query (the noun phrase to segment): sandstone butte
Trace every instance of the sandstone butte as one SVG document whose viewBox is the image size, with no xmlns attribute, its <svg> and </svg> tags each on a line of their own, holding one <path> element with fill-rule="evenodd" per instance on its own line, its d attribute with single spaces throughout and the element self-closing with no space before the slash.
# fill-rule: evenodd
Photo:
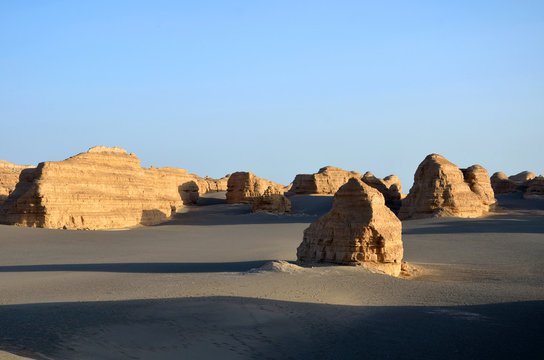
<svg viewBox="0 0 544 360">
<path fill-rule="evenodd" d="M 509 177 L 501 172 L 497 172 L 492 175 L 491 180 L 491 184 L 495 194 L 503 194 L 517 192 L 525 192 L 532 182 L 537 176 L 533 173 L 528 171 L 524 171 Z"/>
<path fill-rule="evenodd" d="M 291 204 L 290 200 L 286 197 L 276 188 L 269 186 L 265 191 L 262 196 L 254 197 L 251 203 L 252 205 L 252 212 L 267 212 L 279 214 L 285 214 L 291 210 Z"/>
<path fill-rule="evenodd" d="M 19 165 L 8 162 L 4 160 L 0 160 L 0 204 L 11 194 L 19 181 L 19 177 L 21 173 L 24 169 L 32 168 L 32 166 L 24 165 Z"/>
<path fill-rule="evenodd" d="M 432 154 L 427 156 L 417 169 L 414 176 L 414 183 L 408 195 L 403 201 L 398 216 L 402 219 L 430 217 L 466 217 L 470 218 L 484 216 L 496 202 L 487 171 L 479 165 L 475 165 L 463 171 L 439 154 Z"/>
<path fill-rule="evenodd" d="M 530 180 L 527 189 L 524 194 L 524 198 L 528 199 L 535 198 L 544 199 L 544 176 L 540 175 Z"/>
<path fill-rule="evenodd" d="M 386 205 L 383 195 L 377 190 L 356 178 L 352 178 L 338 190 L 334 197 L 333 207 L 329 212 L 312 223 L 304 232 L 303 240 L 297 250 L 297 257 L 299 264 L 308 265 L 319 263 L 329 263 L 357 265 L 391 275 L 396 276 L 400 275 L 403 252 L 403 247 L 401 235 L 402 229 L 402 223 Z"/>
<path fill-rule="evenodd" d="M 283 194 L 286 189 L 284 185 L 278 184 L 268 180 L 259 177 L 249 172 L 235 172 L 229 177 L 227 186 L 226 203 L 232 204 L 241 203 L 251 204 L 255 198 L 263 196 L 265 192 L 270 186 L 274 194 Z"/>
<path fill-rule="evenodd" d="M 208 182 L 182 169 L 168 168 L 141 168 L 139 159 L 133 154 L 128 154 L 124 149 L 98 146 L 63 161 L 42 162 L 35 168 L 23 170 L 18 184 L 15 189 L 0 207 L 0 223 L 34 227 L 76 229 L 105 229 L 130 227 L 138 225 L 150 225 L 164 221 L 185 204 L 197 202 L 199 195 L 199 183 Z"/>
<path fill-rule="evenodd" d="M 369 172 L 367 172 L 363 175 L 355 171 L 349 171 L 336 167 L 329 166 L 321 168 L 316 174 L 298 174 L 293 181 L 287 194 L 288 196 L 302 194 L 329 195 L 335 194 L 341 186 L 345 184 L 350 178 L 357 178 L 381 192 L 385 198 L 387 206 L 392 206 L 403 198 L 400 179 L 394 175 L 390 175 L 383 179 L 379 179 Z"/>
</svg>

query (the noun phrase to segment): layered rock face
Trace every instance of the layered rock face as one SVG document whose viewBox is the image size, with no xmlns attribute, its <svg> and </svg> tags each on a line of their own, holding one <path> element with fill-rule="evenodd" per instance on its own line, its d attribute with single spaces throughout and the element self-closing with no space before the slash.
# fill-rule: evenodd
<svg viewBox="0 0 544 360">
<path fill-rule="evenodd" d="M 517 185 L 511 180 L 505 174 L 501 172 L 495 172 L 491 177 L 491 185 L 495 194 L 497 195 L 501 194 L 510 193 L 518 191 Z"/>
<path fill-rule="evenodd" d="M 254 198 L 261 197 L 270 186 L 274 194 L 282 194 L 285 190 L 285 186 L 273 182 L 259 177 L 249 172 L 235 172 L 229 177 L 227 185 L 226 202 L 230 204 L 239 203 L 243 203 L 250 204 Z"/>
<path fill-rule="evenodd" d="M 24 169 L 32 168 L 32 166 L 14 164 L 0 159 L 0 204 L 11 194 L 19 181 L 19 177 L 21 173 Z"/>
<path fill-rule="evenodd" d="M 496 203 L 495 195 L 491 185 L 490 178 L 488 173 L 486 169 L 479 165 L 474 165 L 466 169 L 462 169 L 463 175 L 465 180 L 468 184 L 472 192 L 479 196 L 481 200 L 484 205 L 492 205 Z"/>
<path fill-rule="evenodd" d="M 540 175 L 530 180 L 530 181 L 523 197 L 529 199 L 534 198 L 544 198 L 544 176 Z"/>
<path fill-rule="evenodd" d="M 252 212 L 269 212 L 279 214 L 283 214 L 289 212 L 291 209 L 291 203 L 289 199 L 277 190 L 279 189 L 269 186 L 263 194 L 264 195 L 254 198 L 251 203 L 252 205 Z"/>
<path fill-rule="evenodd" d="M 534 179 L 537 176 L 533 173 L 528 171 L 524 171 L 514 175 L 510 176 L 509 178 L 512 182 L 518 186 L 523 186 L 527 185 L 528 186 L 530 181 Z"/>
<path fill-rule="evenodd" d="M 383 180 L 376 177 L 370 172 L 366 172 L 362 177 L 362 181 L 371 186 L 377 190 L 381 192 L 385 199 L 386 205 L 390 207 L 394 207 L 402 199 L 403 195 L 401 192 L 401 185 L 400 180 L 396 175 L 391 175 L 383 179 Z"/>
<path fill-rule="evenodd" d="M 208 176 L 201 178 L 196 175 L 192 175 L 195 177 L 195 181 L 199 187 L 199 193 L 202 194 L 212 192 L 216 192 L 227 191 L 227 187 L 228 181 L 230 174 L 229 174 L 224 177 L 219 179 L 214 179 Z"/>
<path fill-rule="evenodd" d="M 287 195 L 308 194 L 318 194 L 331 195 L 336 193 L 340 187 L 346 183 L 351 178 L 360 178 L 363 176 L 359 173 L 354 171 L 347 171 L 337 167 L 327 166 L 319 170 L 318 173 L 312 174 L 298 174 L 295 178 Z"/>
<path fill-rule="evenodd" d="M 385 204 L 384 197 L 380 192 L 356 178 L 350 178 L 346 184 L 341 187 L 335 195 L 332 209 L 325 215 L 319 218 L 304 231 L 304 238 L 297 250 L 297 258 L 300 264 L 325 263 L 350 264 L 361 265 L 368 268 L 381 271 L 394 276 L 399 276 L 401 269 L 401 262 L 403 255 L 403 246 L 401 237 L 402 225 L 400 221 Z"/>
<path fill-rule="evenodd" d="M 487 213 L 490 209 L 490 205 L 495 202 L 493 192 L 488 186 L 489 180 L 485 179 L 486 170 L 479 166 L 474 166 L 465 172 L 469 182 L 465 181 L 465 176 L 461 170 L 442 156 L 437 154 L 431 154 L 420 164 L 414 176 L 414 184 L 406 198 L 402 201 L 402 205 L 399 212 L 399 219 L 430 217 L 478 217 Z"/>
<path fill-rule="evenodd" d="M 164 221 L 186 203 L 195 203 L 198 199 L 199 188 L 192 175 L 182 169 L 168 168 L 148 169 L 140 167 L 140 160 L 133 154 L 129 154 L 121 148 L 93 147 L 88 152 L 79 154 L 63 161 L 40 163 L 37 168 L 22 170 L 21 179 L 14 191 L 0 207 L 0 223 L 36 227 L 78 229 L 104 229 L 129 227 L 141 224 L 148 225 Z"/>
</svg>

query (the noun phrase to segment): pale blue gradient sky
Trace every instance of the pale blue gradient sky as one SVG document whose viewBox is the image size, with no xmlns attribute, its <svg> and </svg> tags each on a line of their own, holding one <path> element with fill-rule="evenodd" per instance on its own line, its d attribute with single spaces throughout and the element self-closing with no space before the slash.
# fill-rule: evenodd
<svg viewBox="0 0 544 360">
<path fill-rule="evenodd" d="M 500 170 L 510 174 L 526 169 L 543 174 L 544 168 L 544 1 L 48 1 L 1 1 L 0 6 L 0 119 L 2 134 L 0 158 L 16 163 L 35 164 L 41 161 L 63 159 L 96 145 L 121 146 L 141 158 L 143 165 L 183 167 L 196 174 L 218 177 L 241 169 L 275 181 L 289 183 L 297 173 L 311 173 L 328 164 L 384 177 L 392 172 L 400 176 L 407 193 L 417 166 L 428 153 L 438 152 L 463 168 L 478 162 L 492 172 Z"/>
</svg>

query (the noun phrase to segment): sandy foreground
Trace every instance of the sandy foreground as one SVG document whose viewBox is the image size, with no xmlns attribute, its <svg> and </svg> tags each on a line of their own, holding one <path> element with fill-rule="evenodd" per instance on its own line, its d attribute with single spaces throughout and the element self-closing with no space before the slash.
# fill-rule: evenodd
<svg viewBox="0 0 544 360">
<path fill-rule="evenodd" d="M 406 260 L 418 270 L 412 279 L 395 278 L 354 267 L 328 266 L 303 269 L 289 264 L 271 272 L 266 264 L 273 260 L 295 261 L 303 229 L 331 207 L 331 197 L 299 196 L 293 198 L 293 215 L 250 214 L 248 205 L 225 205 L 220 194 L 212 194 L 167 224 L 119 231 L 67 231 L 0 226 L 0 359 L 114 359 L 409 359 L 540 358 L 544 321 L 544 200 L 522 200 L 517 194 L 499 197 L 503 212 L 483 219 L 428 219 L 402 222 Z"/>
</svg>

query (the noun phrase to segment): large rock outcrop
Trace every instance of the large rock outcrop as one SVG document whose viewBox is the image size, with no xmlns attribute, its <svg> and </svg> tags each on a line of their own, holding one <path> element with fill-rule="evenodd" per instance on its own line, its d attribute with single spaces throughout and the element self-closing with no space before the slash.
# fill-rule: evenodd
<svg viewBox="0 0 544 360">
<path fill-rule="evenodd" d="M 399 213 L 399 219 L 430 217 L 479 217 L 485 215 L 490 209 L 490 205 L 495 203 L 493 192 L 488 185 L 489 180 L 485 179 L 486 170 L 479 166 L 474 166 L 466 170 L 467 182 L 463 173 L 459 168 L 440 155 L 436 154 L 431 154 L 419 165 L 414 176 L 414 183 L 407 197 L 403 200 Z"/>
<path fill-rule="evenodd" d="M 401 237 L 402 225 L 400 221 L 385 204 L 384 197 L 380 192 L 356 178 L 350 178 L 346 184 L 341 187 L 335 195 L 332 209 L 325 215 L 319 218 L 304 231 L 304 238 L 297 250 L 297 259 L 300 264 L 329 263 L 361 265 L 368 268 L 381 271 L 391 275 L 398 276 L 401 270 L 401 262 L 403 255 L 403 246 Z"/>
<path fill-rule="evenodd" d="M 285 214 L 291 210 L 291 203 L 289 199 L 283 195 L 283 193 L 276 188 L 269 186 L 265 192 L 261 196 L 253 198 L 251 203 L 252 205 L 252 212 L 267 212 L 279 214 Z"/>
<path fill-rule="evenodd" d="M 528 186 L 530 181 L 534 179 L 537 175 L 529 171 L 523 171 L 515 175 L 510 176 L 509 179 L 515 184 L 522 187 L 524 186 Z"/>
<path fill-rule="evenodd" d="M 24 169 L 32 168 L 32 166 L 23 165 L 19 165 L 8 162 L 4 160 L 0 160 L 0 204 L 15 190 L 16 185 L 19 181 L 19 177 L 21 173 Z"/>
<path fill-rule="evenodd" d="M 138 158 L 122 149 L 99 146 L 65 160 L 40 163 L 37 168 L 23 170 L 17 187 L 0 207 L 0 223 L 34 227 L 78 229 L 102 229 L 130 227 L 140 224 L 149 225 L 164 221 L 186 203 L 195 203 L 198 199 L 199 189 L 194 175 L 188 174 L 186 170 L 171 168 L 142 168 Z"/>
<path fill-rule="evenodd" d="M 318 173 L 312 174 L 300 174 L 296 176 L 287 195 L 310 194 L 315 194 L 332 195 L 336 193 L 340 187 L 346 183 L 351 178 L 360 178 L 363 176 L 359 173 L 354 171 L 347 171 L 337 167 L 327 166 L 319 170 Z"/>
<path fill-rule="evenodd" d="M 383 180 L 374 176 L 371 172 L 367 172 L 362 176 L 362 181 L 371 186 L 377 190 L 381 192 L 385 199 L 386 205 L 391 208 L 400 206 L 399 201 L 403 198 L 403 194 L 401 192 L 401 185 L 400 180 L 396 175 L 391 175 L 383 179 Z"/>
<path fill-rule="evenodd" d="M 533 198 L 544 199 L 544 177 L 541 175 L 538 176 L 529 181 L 527 188 L 524 194 L 524 198 L 529 199 Z"/>
<path fill-rule="evenodd" d="M 270 186 L 274 194 L 283 194 L 285 190 L 285 186 L 259 177 L 249 172 L 235 172 L 229 177 L 227 186 L 226 203 L 232 204 L 239 203 L 251 204 L 254 198 L 261 197 Z"/>
<path fill-rule="evenodd" d="M 511 180 L 507 176 L 507 175 L 501 172 L 495 172 L 491 177 L 490 182 L 491 180 L 491 185 L 495 195 L 510 193 L 518 191 L 518 186 Z"/>
</svg>

